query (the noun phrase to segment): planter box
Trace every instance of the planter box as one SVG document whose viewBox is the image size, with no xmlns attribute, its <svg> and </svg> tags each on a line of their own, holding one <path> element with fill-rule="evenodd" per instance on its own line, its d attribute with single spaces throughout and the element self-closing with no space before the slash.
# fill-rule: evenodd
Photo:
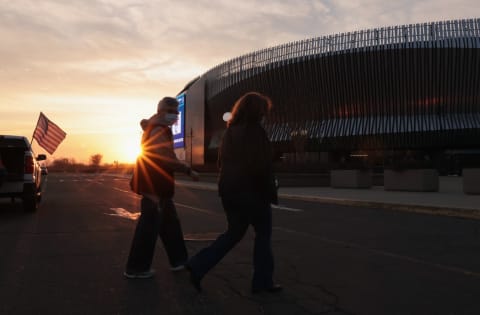
<svg viewBox="0 0 480 315">
<path fill-rule="evenodd" d="M 409 169 L 400 171 L 388 170 L 384 170 L 384 190 L 395 191 L 409 191 L 432 192 L 437 192 L 439 189 L 439 175 L 437 170 L 431 169 Z"/>
<path fill-rule="evenodd" d="M 463 184 L 463 190 L 465 194 L 480 194 L 480 168 L 468 168 L 462 170 Z"/>
<path fill-rule="evenodd" d="M 370 188 L 372 185 L 372 175 L 370 170 L 332 170 L 330 174 L 330 186 L 334 188 Z"/>
</svg>

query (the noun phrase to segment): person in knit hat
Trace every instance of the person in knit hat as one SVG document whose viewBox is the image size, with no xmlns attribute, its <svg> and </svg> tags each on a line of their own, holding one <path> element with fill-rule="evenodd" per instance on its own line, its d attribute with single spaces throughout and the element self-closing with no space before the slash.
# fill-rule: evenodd
<svg viewBox="0 0 480 315">
<path fill-rule="evenodd" d="M 141 203 L 141 212 L 133 238 L 124 276 L 128 278 L 149 278 L 154 275 L 154 271 L 151 267 L 157 238 L 159 235 L 164 245 L 172 271 L 182 270 L 188 258 L 188 254 L 184 242 L 181 226 L 173 200 L 175 186 L 174 179 L 174 172 L 183 172 L 189 175 L 194 180 L 199 180 L 199 175 L 191 167 L 178 160 L 173 149 L 173 138 L 171 127 L 178 119 L 178 101 L 172 97 L 165 97 L 157 104 L 157 113 L 148 119 L 143 119 L 140 124 L 143 131 L 142 140 L 142 154 L 138 157 L 131 182 L 131 187 L 133 191 L 142 196 Z"/>
</svg>

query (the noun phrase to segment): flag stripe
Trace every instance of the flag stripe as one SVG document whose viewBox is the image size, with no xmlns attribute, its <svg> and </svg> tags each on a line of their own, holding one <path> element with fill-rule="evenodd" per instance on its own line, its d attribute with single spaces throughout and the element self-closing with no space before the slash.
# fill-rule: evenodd
<svg viewBox="0 0 480 315">
<path fill-rule="evenodd" d="M 60 142 L 66 137 L 64 136 L 59 136 L 55 134 L 49 132 L 51 131 L 49 129 L 48 138 L 47 137 L 46 141 L 58 142 Z"/>
<path fill-rule="evenodd" d="M 59 127 L 54 123 L 47 118 L 42 112 L 40 115 L 34 132 L 33 137 L 38 143 L 42 147 L 51 155 L 57 148 L 59 144 L 63 141 L 67 134 Z"/>
</svg>

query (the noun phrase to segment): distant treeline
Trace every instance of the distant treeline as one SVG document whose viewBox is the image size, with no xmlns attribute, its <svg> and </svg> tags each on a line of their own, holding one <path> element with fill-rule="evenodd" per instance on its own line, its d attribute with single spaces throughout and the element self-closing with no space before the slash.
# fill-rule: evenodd
<svg viewBox="0 0 480 315">
<path fill-rule="evenodd" d="M 113 171 L 119 173 L 129 173 L 129 174 L 133 171 L 134 163 L 121 163 L 115 162 L 111 164 L 105 163 L 106 164 L 94 163 L 86 164 L 77 162 L 72 158 L 59 158 L 61 159 L 56 159 L 51 162 L 47 164 L 48 172 L 83 172 L 88 173 Z"/>
</svg>

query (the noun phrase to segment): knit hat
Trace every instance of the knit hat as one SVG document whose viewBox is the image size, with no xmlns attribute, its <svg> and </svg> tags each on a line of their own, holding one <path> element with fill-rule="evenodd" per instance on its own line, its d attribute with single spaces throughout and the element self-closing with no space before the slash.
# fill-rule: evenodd
<svg viewBox="0 0 480 315">
<path fill-rule="evenodd" d="M 176 98 L 170 97 L 165 97 L 159 101 L 157 108 L 157 113 L 161 111 L 162 110 L 166 110 L 173 109 L 178 111 L 178 108 L 179 104 Z"/>
</svg>

